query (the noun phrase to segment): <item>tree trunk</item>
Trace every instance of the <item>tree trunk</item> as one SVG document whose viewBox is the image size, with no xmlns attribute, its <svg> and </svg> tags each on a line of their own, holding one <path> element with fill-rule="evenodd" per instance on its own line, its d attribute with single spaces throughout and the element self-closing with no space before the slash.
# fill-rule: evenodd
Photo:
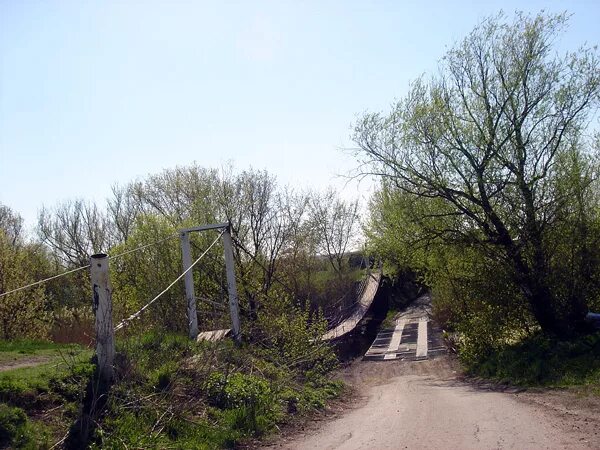
<svg viewBox="0 0 600 450">
<path fill-rule="evenodd" d="M 538 283 L 532 283 L 535 285 L 528 288 L 523 289 L 525 295 L 530 305 L 532 312 L 543 332 L 555 335 L 559 337 L 567 337 L 568 332 L 562 321 L 556 315 L 553 306 L 553 299 L 549 291 Z"/>
<path fill-rule="evenodd" d="M 555 335 L 562 340 L 571 337 L 585 317 L 579 313 L 577 318 L 574 314 L 579 309 L 576 304 L 570 302 L 561 309 L 547 282 L 547 275 L 544 264 L 545 256 L 540 241 L 535 241 L 539 244 L 533 250 L 532 264 L 528 264 L 520 252 L 509 251 L 509 256 L 512 261 L 516 280 L 530 306 L 532 312 L 543 332 Z"/>
</svg>

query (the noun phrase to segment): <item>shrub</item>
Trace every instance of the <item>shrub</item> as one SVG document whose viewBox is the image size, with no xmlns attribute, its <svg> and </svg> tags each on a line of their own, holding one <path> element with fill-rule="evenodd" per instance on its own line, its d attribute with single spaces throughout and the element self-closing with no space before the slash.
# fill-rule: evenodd
<svg viewBox="0 0 600 450">
<path fill-rule="evenodd" d="M 28 429 L 29 425 L 26 413 L 23 409 L 16 407 L 11 407 L 4 404 L 0 404 L 0 446 L 4 447 L 13 446 L 18 448 L 23 446 L 29 442 L 30 438 Z"/>
</svg>

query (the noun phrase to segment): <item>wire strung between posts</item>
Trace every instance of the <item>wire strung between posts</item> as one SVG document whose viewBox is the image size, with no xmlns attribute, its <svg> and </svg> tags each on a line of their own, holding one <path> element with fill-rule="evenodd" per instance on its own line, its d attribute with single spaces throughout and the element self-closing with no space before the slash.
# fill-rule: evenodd
<svg viewBox="0 0 600 450">
<path fill-rule="evenodd" d="M 36 282 L 30 284 L 25 286 L 20 287 L 4 293 L 0 294 L 0 298 L 10 294 L 34 287 L 57 278 L 85 269 L 90 267 L 89 263 L 88 265 L 82 266 L 68 271 Z"/>
<path fill-rule="evenodd" d="M 109 258 L 114 260 L 115 259 L 144 249 L 157 244 L 167 241 L 176 237 L 180 234 L 179 233 L 175 233 L 167 237 L 151 243 L 143 245 L 138 247 L 118 254 L 113 256 L 109 256 Z"/>
<path fill-rule="evenodd" d="M 224 233 L 226 231 L 221 231 L 221 232 L 205 251 L 201 254 L 199 258 L 197 259 L 168 286 L 139 310 L 127 318 L 122 320 L 119 324 L 114 327 L 114 331 L 117 331 L 124 327 L 129 322 L 134 319 L 138 318 L 144 310 L 145 310 L 161 297 L 165 293 L 180 280 L 184 277 L 186 273 L 190 271 L 210 250 L 217 242 Z"/>
<path fill-rule="evenodd" d="M 38 281 L 0 294 L 0 298 L 5 296 L 11 294 L 34 287 L 55 279 L 89 268 L 90 268 L 90 263 L 53 276 Z M 115 259 L 126 255 L 146 248 L 166 241 L 178 236 L 178 232 L 165 238 L 121 253 L 113 256 L 109 256 L 110 259 Z"/>
</svg>

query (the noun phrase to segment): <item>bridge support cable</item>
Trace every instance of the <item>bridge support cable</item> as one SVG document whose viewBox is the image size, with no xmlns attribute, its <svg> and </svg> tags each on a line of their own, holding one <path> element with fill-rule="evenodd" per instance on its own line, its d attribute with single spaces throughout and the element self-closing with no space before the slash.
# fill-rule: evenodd
<svg viewBox="0 0 600 450">
<path fill-rule="evenodd" d="M 38 286 L 52 280 L 86 269 L 91 267 L 89 264 L 61 273 L 41 280 L 0 294 L 0 298 L 14 293 Z"/>
<path fill-rule="evenodd" d="M 192 273 L 189 272 L 191 261 L 191 243 L 189 233 L 218 229 L 222 230 L 219 236 L 223 238 L 224 256 L 225 261 L 232 335 L 237 344 L 241 342 L 241 331 L 239 315 L 239 301 L 235 277 L 235 270 L 232 247 L 231 226 L 229 223 L 219 223 L 187 228 L 180 231 L 183 267 L 184 267 L 185 285 L 187 304 L 189 335 L 191 339 L 197 339 L 199 335 L 196 298 L 194 290 L 194 282 Z"/>
<path fill-rule="evenodd" d="M 15 293 L 38 286 L 45 283 L 82 270 L 90 268 L 91 267 L 90 263 L 85 265 L 81 266 L 56 275 L 46 278 L 24 286 L 22 286 L 0 294 L 0 298 Z M 113 256 L 108 257 L 113 260 L 121 257 L 141 250 L 149 247 L 166 241 L 172 239 L 178 235 L 174 234 L 167 237 L 154 242 L 149 243 Z"/>
<path fill-rule="evenodd" d="M 127 318 L 122 320 L 119 324 L 114 327 L 114 330 L 117 331 L 124 327 L 131 321 L 139 317 L 145 310 L 159 299 L 163 295 L 167 292 L 190 271 L 198 262 L 204 258 L 204 257 L 218 241 L 225 232 L 226 231 L 222 231 L 217 237 L 201 255 L 185 270 L 171 283 L 167 287 L 151 300 L 147 303 L 139 310 Z"/>
</svg>

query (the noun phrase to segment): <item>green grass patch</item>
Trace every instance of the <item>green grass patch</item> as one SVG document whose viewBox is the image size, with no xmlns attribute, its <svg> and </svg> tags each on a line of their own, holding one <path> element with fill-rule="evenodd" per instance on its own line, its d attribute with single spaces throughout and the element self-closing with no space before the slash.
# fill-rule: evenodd
<svg viewBox="0 0 600 450">
<path fill-rule="evenodd" d="M 59 360 L 71 357 L 72 355 L 84 353 L 87 350 L 88 354 L 91 350 L 85 349 L 78 345 L 74 344 L 57 344 L 49 342 L 22 340 L 17 341 L 0 341 L 0 367 L 9 368 L 10 364 L 14 364 L 24 360 L 30 360 L 33 362 L 36 360 Z"/>
<path fill-rule="evenodd" d="M 33 354 L 39 351 L 50 350 L 62 350 L 75 348 L 79 348 L 79 346 L 75 344 L 58 344 L 46 341 L 22 340 L 14 340 L 12 341 L 0 340 L 0 353 L 7 352 L 17 352 L 23 354 Z"/>
<path fill-rule="evenodd" d="M 394 309 L 389 309 L 386 315 L 386 316 L 382 322 L 381 328 L 389 328 L 394 327 L 396 323 L 395 319 L 397 314 L 398 314 L 398 310 Z"/>
<path fill-rule="evenodd" d="M 43 356 L 48 356 L 49 360 L 31 367 L 20 367 L 0 372 L 0 398 L 2 398 L 3 387 L 8 386 L 17 386 L 22 387 L 22 390 L 44 390 L 48 389 L 48 383 L 53 379 L 67 376 L 74 367 L 81 363 L 89 360 L 93 354 L 92 350 L 69 346 L 66 350 L 64 348 L 48 350 L 53 353 L 47 353 Z"/>
<path fill-rule="evenodd" d="M 303 371 L 300 377 L 288 367 L 270 361 L 267 353 L 247 344 L 238 347 L 228 340 L 215 343 L 194 343 L 185 336 L 152 332 L 120 342 L 118 347 L 117 368 L 117 383 L 112 387 L 105 410 L 92 437 L 92 448 L 110 448 L 126 446 L 133 448 L 165 448 L 198 449 L 231 448 L 246 439 L 258 437 L 274 432 L 276 424 L 287 420 L 291 417 L 324 406 L 328 400 L 339 395 L 342 388 L 341 383 L 332 381 L 314 368 L 315 375 L 305 378 L 309 371 Z"/>
<path fill-rule="evenodd" d="M 527 338 L 516 344 L 492 351 L 467 365 L 468 372 L 475 375 L 514 385 L 560 387 L 584 386 L 589 387 L 589 391 L 600 393 L 600 332 L 567 341 L 562 341 L 540 334 Z"/>
<path fill-rule="evenodd" d="M 38 357 L 48 358 L 43 363 L 29 367 L 20 367 L 0 372 L 0 444 L 0 448 L 49 448 L 63 436 L 72 424 L 78 413 L 87 382 L 93 371 L 93 366 L 90 361 L 92 350 L 73 345 L 60 345 L 44 342 L 18 341 L 16 342 L 2 342 L 1 347 L 5 362 L 8 354 L 12 358 L 20 356 L 22 360 L 29 360 L 33 363 L 39 362 Z"/>
</svg>

